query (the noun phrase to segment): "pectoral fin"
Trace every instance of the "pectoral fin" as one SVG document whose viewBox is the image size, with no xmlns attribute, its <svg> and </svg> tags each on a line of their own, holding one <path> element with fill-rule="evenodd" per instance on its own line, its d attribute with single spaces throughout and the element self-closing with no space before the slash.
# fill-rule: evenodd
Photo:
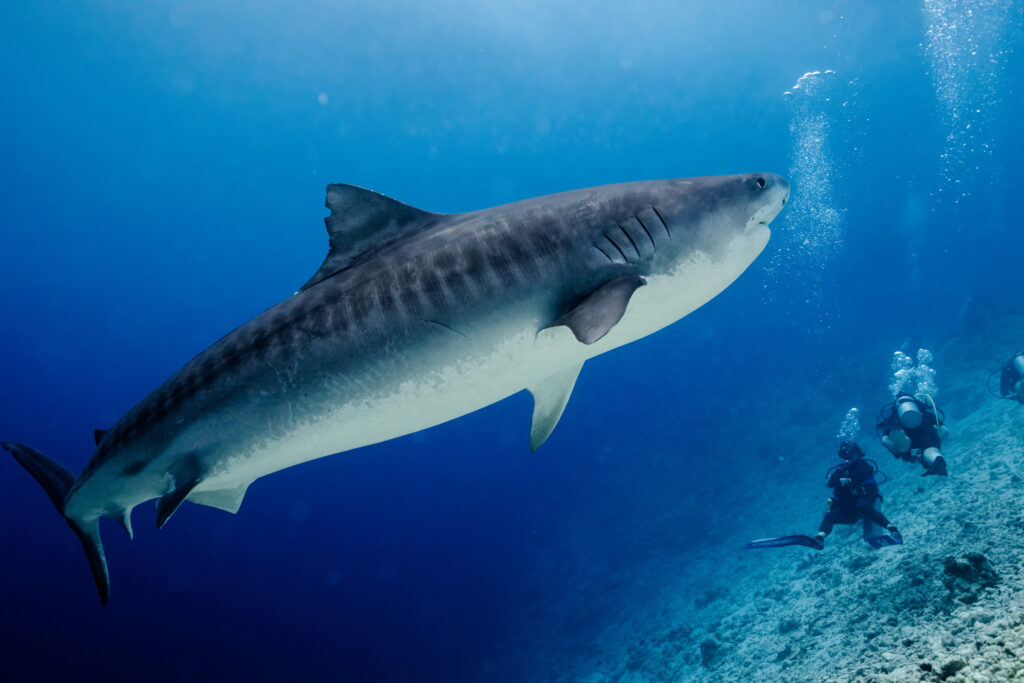
<svg viewBox="0 0 1024 683">
<path fill-rule="evenodd" d="M 194 456 L 187 456 L 171 470 L 172 482 L 168 492 L 159 499 L 157 505 L 157 525 L 160 529 L 199 483 L 201 478 L 201 471 L 198 459 Z"/>
<path fill-rule="evenodd" d="M 549 377 L 543 380 L 536 385 L 528 388 L 534 399 L 534 406 L 530 437 L 531 452 L 536 451 L 546 440 L 556 426 L 573 390 L 577 378 L 582 368 L 582 363 Z"/>
<path fill-rule="evenodd" d="M 578 341 L 589 345 L 601 339 L 621 320 L 630 299 L 635 290 L 644 284 L 644 280 L 638 276 L 629 276 L 612 280 L 602 285 L 582 299 L 570 311 L 554 322 L 552 326 L 564 325 L 570 328 Z"/>
</svg>

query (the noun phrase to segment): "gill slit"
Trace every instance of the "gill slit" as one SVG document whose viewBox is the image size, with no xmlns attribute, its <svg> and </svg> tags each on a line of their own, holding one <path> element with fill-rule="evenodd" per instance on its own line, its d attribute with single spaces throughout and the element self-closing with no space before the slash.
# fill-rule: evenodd
<svg viewBox="0 0 1024 683">
<path fill-rule="evenodd" d="M 612 244 L 622 257 L 623 261 L 629 262 L 625 255 L 622 250 L 608 235 L 604 235 L 605 239 L 611 244 Z"/>
<path fill-rule="evenodd" d="M 627 238 L 633 247 L 637 254 L 638 259 L 642 258 L 642 255 L 640 251 L 629 233 L 625 229 L 622 225 L 618 225 L 619 228 Z"/>
<path fill-rule="evenodd" d="M 657 246 L 652 236 L 646 226 L 643 222 L 638 216 L 634 216 L 634 218 L 641 226 L 645 233 L 648 237 L 652 244 L 652 248 L 656 253 L 656 248 Z"/>
<path fill-rule="evenodd" d="M 661 222 L 670 240 L 671 240 L 672 236 L 666 221 L 664 219 L 660 213 L 657 208 L 652 205 L 651 207 L 654 212 L 657 216 Z"/>
<path fill-rule="evenodd" d="M 421 321 L 430 324 L 436 325 L 449 331 L 459 335 L 463 337 L 468 338 L 465 334 L 454 328 L 450 326 L 433 319 L 427 319 L 421 318 Z"/>
</svg>

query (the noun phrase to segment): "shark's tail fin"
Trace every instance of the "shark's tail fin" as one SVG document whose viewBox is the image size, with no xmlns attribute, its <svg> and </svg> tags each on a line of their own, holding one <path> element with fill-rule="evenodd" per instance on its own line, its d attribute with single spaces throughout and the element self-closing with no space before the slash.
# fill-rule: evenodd
<svg viewBox="0 0 1024 683">
<path fill-rule="evenodd" d="M 64 501 L 76 478 L 68 469 L 33 449 L 15 442 L 6 442 L 1 445 L 30 473 L 43 488 L 60 513 L 64 515 Z M 102 603 L 107 605 L 109 594 L 109 576 L 104 552 L 99 534 L 98 519 L 85 522 L 65 518 L 69 525 L 79 538 L 87 556 Z"/>
</svg>

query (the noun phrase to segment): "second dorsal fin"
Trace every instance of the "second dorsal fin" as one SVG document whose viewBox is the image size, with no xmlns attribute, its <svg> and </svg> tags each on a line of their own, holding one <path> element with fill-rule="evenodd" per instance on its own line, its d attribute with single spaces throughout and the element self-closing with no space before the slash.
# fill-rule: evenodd
<svg viewBox="0 0 1024 683">
<path fill-rule="evenodd" d="M 299 290 L 304 290 L 349 266 L 357 257 L 380 248 L 406 233 L 428 224 L 443 216 L 413 207 L 373 191 L 346 184 L 332 184 L 327 187 L 326 207 L 331 210 L 331 215 L 325 218 L 329 239 L 329 253 L 321 266 L 311 279 Z"/>
</svg>

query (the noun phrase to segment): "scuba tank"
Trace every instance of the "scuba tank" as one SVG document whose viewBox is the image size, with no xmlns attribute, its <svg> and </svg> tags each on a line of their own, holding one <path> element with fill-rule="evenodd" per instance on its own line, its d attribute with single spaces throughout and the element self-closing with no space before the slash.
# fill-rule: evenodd
<svg viewBox="0 0 1024 683">
<path fill-rule="evenodd" d="M 989 377 L 986 383 L 989 393 L 998 398 L 1015 400 L 1024 403 L 1024 353 L 1015 351 L 1008 361 L 1000 368 L 995 370 Z M 992 379 L 999 374 L 999 392 L 994 391 L 992 387 Z"/>
<path fill-rule="evenodd" d="M 1015 353 L 1013 358 L 1010 362 L 1010 366 L 1011 364 L 1017 372 L 1017 377 L 1024 377 L 1024 353 Z"/>
<path fill-rule="evenodd" d="M 901 394 L 896 398 L 897 411 L 900 422 L 905 429 L 915 429 L 921 425 L 923 418 L 921 411 L 914 397 L 909 394 Z"/>
<path fill-rule="evenodd" d="M 1012 361 L 1012 365 L 1017 374 L 1021 378 L 1014 385 L 1014 390 L 1018 397 L 1024 396 L 1024 353 L 1015 355 Z"/>
</svg>

